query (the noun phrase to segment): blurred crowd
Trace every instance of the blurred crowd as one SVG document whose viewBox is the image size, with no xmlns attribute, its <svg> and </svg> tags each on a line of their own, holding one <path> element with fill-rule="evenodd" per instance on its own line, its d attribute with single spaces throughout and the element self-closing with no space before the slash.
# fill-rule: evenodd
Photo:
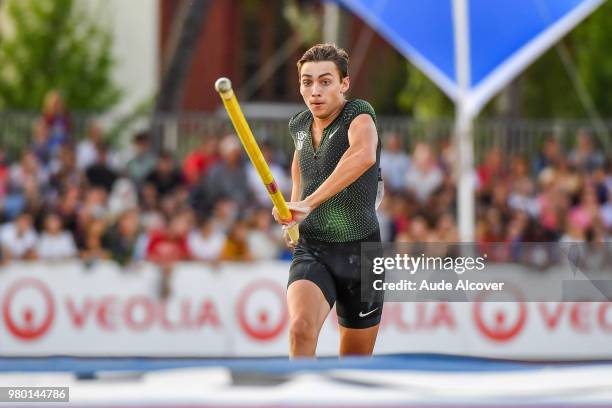
<svg viewBox="0 0 612 408">
<path fill-rule="evenodd" d="M 1 212 L 0 239 L 2 260 L 60 260 L 79 257 L 86 262 L 111 259 L 123 265 L 142 260 L 152 261 L 168 269 L 176 261 L 196 260 L 216 263 L 220 261 L 248 261 L 291 257 L 284 248 L 281 229 L 273 221 L 266 191 L 253 167 L 246 165 L 239 140 L 233 134 L 220 137 L 203 134 L 201 143 L 181 161 L 170 151 L 154 152 L 150 135 L 144 131 L 133 135 L 129 151 L 117 151 L 105 141 L 103 133 L 98 125 L 91 123 L 84 138 L 74 134 L 71 119 L 59 93 L 51 92 L 46 99 L 42 115 L 34 124 L 31 145 L 10 161 L 3 152 L 0 162 L 0 194 Z M 282 190 L 288 193 L 290 184 L 285 167 L 276 163 L 275 154 L 269 145 L 265 144 L 262 149 Z"/>
<path fill-rule="evenodd" d="M 596 148 L 593 136 L 583 129 L 577 132 L 574 146 L 568 151 L 564 150 L 559 140 L 552 136 L 545 139 L 538 153 L 531 158 L 523 154 L 508 155 L 499 148 L 493 148 L 487 151 L 471 178 L 476 191 L 476 211 L 475 244 L 480 247 L 498 248 L 489 261 L 517 261 L 513 248 L 529 249 L 521 243 L 605 243 L 612 240 L 612 158 Z M 405 152 L 401 144 L 402 138 L 396 134 L 388 134 L 385 138 L 382 169 L 389 191 L 379 210 L 383 236 L 386 241 L 403 242 L 448 243 L 460 241 L 456 221 L 456 156 L 453 145 L 447 141 L 435 147 L 425 143 L 417 143 L 411 156 Z"/>
<path fill-rule="evenodd" d="M 123 266 L 139 260 L 153 261 L 169 271 L 173 262 L 189 260 L 212 262 L 287 259 L 292 255 L 284 247 L 281 230 L 271 217 L 271 204 L 255 170 L 244 156 L 238 139 L 232 135 L 203 135 L 199 145 L 182 159 L 167 151 L 154 151 L 150 135 L 145 131 L 133 135 L 129 149 L 118 151 L 108 144 L 100 127 L 92 122 L 85 136 L 74 134 L 70 116 L 59 93 L 53 91 L 47 96 L 42 114 L 34 125 L 31 145 L 11 161 L 0 151 L 1 255 L 3 260 L 57 260 L 79 257 L 86 262 L 111 258 Z M 535 158 L 519 155 L 509 157 L 497 147 L 488 151 L 472 178 L 477 192 L 476 239 L 478 243 L 503 242 L 593 242 L 609 240 L 612 233 L 612 168 L 610 159 L 596 148 L 592 135 L 580 130 L 571 150 L 565 151 L 555 137 L 547 138 Z M 436 146 L 418 142 L 409 153 L 404 147 L 401 134 L 383 134 L 382 170 L 387 192 L 379 210 L 382 240 L 394 242 L 459 242 L 456 220 L 456 181 L 454 174 L 456 155 L 449 141 Z M 264 142 L 262 149 L 278 184 L 287 198 L 290 194 L 289 159 Z"/>
</svg>

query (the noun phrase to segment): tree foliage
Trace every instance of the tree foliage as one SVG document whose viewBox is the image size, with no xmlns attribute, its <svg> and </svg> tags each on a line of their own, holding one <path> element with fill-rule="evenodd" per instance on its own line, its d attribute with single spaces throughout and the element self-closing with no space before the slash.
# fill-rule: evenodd
<svg viewBox="0 0 612 408">
<path fill-rule="evenodd" d="M 4 0 L 3 5 L 3 26 L 0 34 L 0 110 L 40 110 L 45 94 L 52 89 L 60 89 L 68 105 L 78 110 L 91 111 L 103 111 L 110 108 L 119 101 L 122 92 L 114 83 L 111 76 L 115 61 L 112 55 L 112 32 L 100 20 L 100 16 L 94 16 L 76 0 Z"/>
<path fill-rule="evenodd" d="M 407 66 L 407 78 L 405 86 L 398 96 L 398 106 L 405 112 L 416 118 L 425 120 L 440 117 L 452 117 L 454 110 L 454 106 L 451 100 L 426 76 L 410 63 L 406 62 Z"/>
</svg>

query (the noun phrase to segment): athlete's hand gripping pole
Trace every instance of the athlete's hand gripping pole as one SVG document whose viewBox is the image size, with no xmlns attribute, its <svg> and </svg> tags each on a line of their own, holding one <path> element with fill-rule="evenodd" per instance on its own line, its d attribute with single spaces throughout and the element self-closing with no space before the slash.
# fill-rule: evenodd
<svg viewBox="0 0 612 408">
<path fill-rule="evenodd" d="M 230 118 L 250 160 L 256 169 L 272 201 L 276 207 L 282 220 L 288 223 L 292 221 L 292 215 L 281 192 L 278 187 L 256 141 L 242 112 L 240 106 L 232 88 L 231 82 L 228 78 L 222 77 L 215 82 L 215 89 L 219 93 Z M 294 223 L 288 227 L 288 234 L 293 242 L 297 243 L 299 236 L 298 223 Z"/>
</svg>

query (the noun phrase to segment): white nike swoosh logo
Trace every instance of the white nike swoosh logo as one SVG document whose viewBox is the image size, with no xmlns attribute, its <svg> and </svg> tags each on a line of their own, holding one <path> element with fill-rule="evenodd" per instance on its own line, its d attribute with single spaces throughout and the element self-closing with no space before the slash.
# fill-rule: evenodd
<svg viewBox="0 0 612 408">
<path fill-rule="evenodd" d="M 332 139 L 331 138 L 339 129 L 340 128 L 336 128 L 328 137 L 328 139 Z"/>
<path fill-rule="evenodd" d="M 364 314 L 365 313 L 361 312 L 359 313 L 359 317 L 365 317 L 376 311 L 378 308 L 378 307 L 374 309 Z"/>
</svg>

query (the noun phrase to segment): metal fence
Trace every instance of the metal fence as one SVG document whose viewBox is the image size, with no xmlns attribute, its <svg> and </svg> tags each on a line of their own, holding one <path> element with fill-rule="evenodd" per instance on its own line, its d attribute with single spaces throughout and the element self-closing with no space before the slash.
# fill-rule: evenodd
<svg viewBox="0 0 612 408">
<path fill-rule="evenodd" d="M 574 147 L 577 131 L 582 128 L 596 135 L 591 122 L 574 120 L 486 120 L 477 120 L 474 125 L 474 137 L 475 155 L 477 162 L 483 159 L 484 153 L 494 147 L 498 147 L 508 156 L 516 154 L 533 155 L 539 150 L 545 138 L 551 136 L 557 138 L 567 151 Z M 186 114 L 176 115 L 157 115 L 147 119 L 157 148 L 165 148 L 175 152 L 179 158 L 197 145 L 203 137 L 217 136 L 233 132 L 231 124 L 227 118 L 209 114 Z M 422 141 L 437 147 L 452 140 L 453 128 L 453 120 L 416 121 L 406 117 L 380 117 L 378 121 L 379 132 L 383 135 L 389 132 L 396 132 L 403 138 L 405 150 L 411 151 L 415 144 Z M 0 146 L 7 152 L 16 154 L 31 142 L 32 130 L 37 115 L 24 113 L 0 113 Z M 266 140 L 279 149 L 289 154 L 293 151 L 293 143 L 288 133 L 287 120 L 257 118 L 248 120 L 255 136 L 259 141 Z M 78 140 L 84 136 L 89 122 L 97 116 L 89 114 L 79 114 L 72 117 L 73 137 Z M 601 137 L 609 137 L 612 133 L 612 120 L 604 122 L 608 133 L 594 137 L 595 144 L 602 150 L 612 143 L 601 143 Z M 603 153 L 612 158 L 612 153 L 609 149 Z M 131 135 L 125 133 L 122 137 L 129 139 Z"/>
</svg>

